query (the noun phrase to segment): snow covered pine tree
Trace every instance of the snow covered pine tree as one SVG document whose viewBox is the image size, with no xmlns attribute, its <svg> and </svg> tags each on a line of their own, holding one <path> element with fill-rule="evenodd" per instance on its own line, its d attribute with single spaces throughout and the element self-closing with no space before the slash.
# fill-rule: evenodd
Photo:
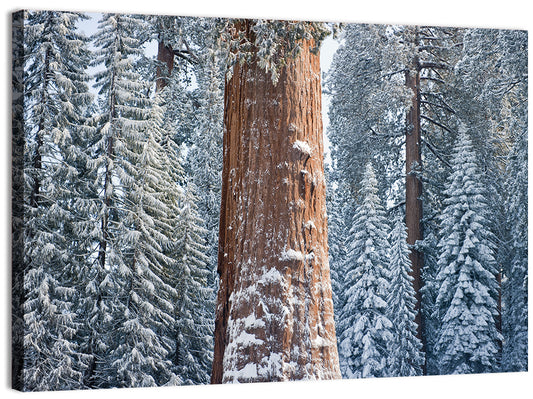
<svg viewBox="0 0 533 399">
<path fill-rule="evenodd" d="M 317 46 L 326 33 L 321 24 L 242 20 L 232 25 L 229 39 L 237 45 L 232 54 L 245 62 L 236 62 L 226 86 L 223 178 L 219 244 L 219 265 L 220 282 L 215 325 L 215 347 L 212 383 L 340 378 L 335 332 L 327 251 L 327 235 L 322 137 L 320 67 Z"/>
<path fill-rule="evenodd" d="M 339 325 L 343 333 L 339 340 L 339 352 L 343 377 L 348 378 L 384 377 L 389 376 L 389 352 L 393 338 L 392 324 L 387 315 L 387 299 L 390 289 L 390 278 L 387 234 L 389 229 L 382 204 L 377 194 L 377 182 L 372 165 L 368 162 L 363 178 L 361 192 L 362 201 L 354 215 L 348 239 L 344 281 L 344 306 L 339 317 Z"/>
<path fill-rule="evenodd" d="M 24 194 L 23 292 L 17 294 L 22 295 L 24 316 L 24 337 L 23 372 L 15 370 L 15 387 L 27 391 L 82 388 L 82 379 L 85 362 L 75 338 L 80 328 L 77 310 L 79 270 L 83 268 L 84 259 L 72 256 L 75 239 L 82 239 L 77 233 L 76 207 L 81 194 L 71 182 L 80 177 L 78 170 L 80 160 L 69 148 L 79 143 L 83 116 L 92 98 L 88 90 L 88 77 L 83 67 L 88 61 L 87 39 L 76 32 L 76 23 L 84 17 L 78 13 L 43 11 L 28 12 L 25 27 L 24 99 L 25 103 Z"/>
<path fill-rule="evenodd" d="M 439 291 L 436 300 L 436 318 L 441 322 L 436 345 L 439 361 L 439 373 L 444 374 L 457 374 L 489 372 L 497 370 L 497 358 L 501 336 L 496 325 L 496 318 L 498 314 L 498 294 L 497 271 L 493 254 L 493 237 L 487 226 L 488 205 L 485 198 L 485 189 L 480 176 L 471 142 L 463 128 L 454 149 L 452 164 L 452 173 L 449 178 L 441 221 L 441 239 L 439 243 L 440 255 L 438 262 L 439 272 L 436 278 Z"/>
<path fill-rule="evenodd" d="M 400 214 L 396 220 L 389 238 L 391 247 L 390 256 L 391 290 L 388 299 L 388 314 L 393 326 L 393 340 L 390 353 L 390 376 L 406 376 L 421 375 L 424 362 L 424 356 L 421 343 L 417 336 L 416 312 L 415 308 L 416 304 L 415 290 L 412 284 L 413 278 L 410 274 L 412 267 L 409 256 L 410 252 L 407 242 L 406 226 L 404 222 L 404 215 Z"/>
</svg>

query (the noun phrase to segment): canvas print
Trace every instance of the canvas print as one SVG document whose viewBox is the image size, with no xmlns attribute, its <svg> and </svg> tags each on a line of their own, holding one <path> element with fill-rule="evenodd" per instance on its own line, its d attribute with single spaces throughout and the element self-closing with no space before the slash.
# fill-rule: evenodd
<svg viewBox="0 0 533 399">
<path fill-rule="evenodd" d="M 459 374 L 528 371 L 527 123 L 528 37 L 526 31 L 470 28 L 191 17 L 27 10 L 13 14 L 13 171 L 12 386 L 19 391 L 37 391 Z"/>
</svg>

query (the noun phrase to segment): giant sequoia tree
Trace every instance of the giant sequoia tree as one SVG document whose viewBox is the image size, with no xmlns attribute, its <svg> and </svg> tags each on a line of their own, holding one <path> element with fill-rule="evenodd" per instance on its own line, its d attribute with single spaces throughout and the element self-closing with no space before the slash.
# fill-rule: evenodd
<svg viewBox="0 0 533 399">
<path fill-rule="evenodd" d="M 328 260 L 322 137 L 320 69 L 316 46 L 323 33 L 317 24 L 278 22 L 273 23 L 246 20 L 235 23 L 230 31 L 239 47 L 232 53 L 241 60 L 233 66 L 231 78 L 226 83 L 224 116 L 225 130 L 218 268 L 220 280 L 215 327 L 215 348 L 212 383 L 266 381 L 340 377 L 336 344 Z"/>
</svg>

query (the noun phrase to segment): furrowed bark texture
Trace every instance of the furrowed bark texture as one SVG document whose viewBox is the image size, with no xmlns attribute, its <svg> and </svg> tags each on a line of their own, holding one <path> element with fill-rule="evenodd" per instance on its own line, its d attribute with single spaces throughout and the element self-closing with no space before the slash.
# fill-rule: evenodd
<svg viewBox="0 0 533 399">
<path fill-rule="evenodd" d="M 420 178 L 417 174 L 420 170 L 422 164 L 421 153 L 420 97 L 420 72 L 418 58 L 415 57 L 411 71 L 407 71 L 405 77 L 407 86 L 413 93 L 411 106 L 407 114 L 406 147 L 406 211 L 407 243 L 412 246 L 419 240 L 423 240 L 422 219 L 422 182 Z M 423 346 L 422 350 L 425 351 L 424 327 L 421 311 L 421 292 L 422 284 L 421 273 L 423 266 L 423 254 L 419 251 L 412 248 L 409 255 L 412 265 L 412 270 L 413 284 L 415 292 L 416 301 L 415 310 L 416 312 L 415 321 L 417 325 L 417 336 L 421 341 Z"/>
<path fill-rule="evenodd" d="M 340 378 L 333 312 L 332 296 L 327 249 L 327 229 L 321 112 L 320 58 L 309 51 L 311 42 L 305 41 L 299 57 L 288 60 L 275 86 L 270 77 L 256 62 L 235 65 L 232 78 L 226 83 L 224 121 L 224 156 L 218 267 L 220 278 L 215 327 L 215 346 L 212 383 Z"/>
</svg>

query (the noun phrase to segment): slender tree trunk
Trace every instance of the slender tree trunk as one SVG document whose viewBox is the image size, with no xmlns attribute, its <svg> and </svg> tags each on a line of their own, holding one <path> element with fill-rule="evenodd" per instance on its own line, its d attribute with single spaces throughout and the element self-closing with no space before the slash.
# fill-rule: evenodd
<svg viewBox="0 0 533 399">
<path fill-rule="evenodd" d="M 164 65 L 159 65 L 158 65 L 156 69 L 156 91 L 158 92 L 164 88 L 168 84 L 168 80 L 171 74 L 174 67 L 174 53 L 172 48 L 170 45 L 166 45 L 163 41 L 159 41 L 158 46 L 157 60 Z M 163 66 L 166 65 L 166 70 Z"/>
<path fill-rule="evenodd" d="M 235 65 L 232 78 L 226 83 L 224 119 L 225 127 L 218 265 L 220 279 L 215 322 L 215 349 L 211 383 L 263 381 L 340 378 L 335 332 L 331 286 L 327 250 L 327 229 L 321 112 L 321 92 L 319 56 L 310 53 L 310 41 L 303 41 L 300 56 L 287 61 L 276 86 L 269 75 L 255 61 Z M 251 21 L 245 21 L 245 28 L 251 37 Z"/>
<path fill-rule="evenodd" d="M 418 241 L 423 239 L 422 218 L 422 182 L 419 174 L 422 166 L 421 149 L 420 99 L 420 66 L 418 56 L 414 56 L 411 67 L 405 73 L 406 86 L 413 92 L 411 105 L 406 118 L 406 207 L 407 244 L 413 245 Z M 416 313 L 415 320 L 417 327 L 417 336 L 423 344 L 422 350 L 425 352 L 424 326 L 421 309 L 421 289 L 423 285 L 421 274 L 423 266 L 423 253 L 412 248 L 409 255 L 412 265 L 413 284 L 415 291 L 416 302 L 415 309 Z M 422 371 L 426 373 L 425 364 Z M 417 43 L 418 38 L 414 37 Z"/>
</svg>

